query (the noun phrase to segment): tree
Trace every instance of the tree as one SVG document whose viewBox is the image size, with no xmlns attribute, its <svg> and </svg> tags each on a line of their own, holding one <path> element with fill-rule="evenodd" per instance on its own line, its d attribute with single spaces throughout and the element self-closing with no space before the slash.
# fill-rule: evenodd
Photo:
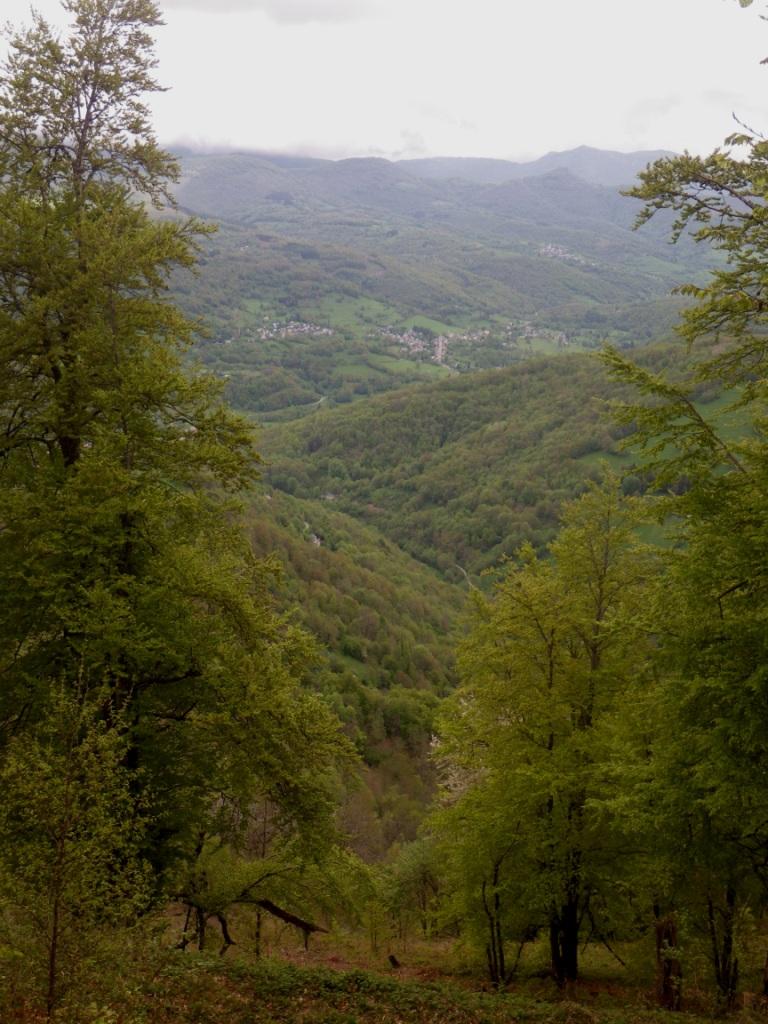
<svg viewBox="0 0 768 1024">
<path fill-rule="evenodd" d="M 487 921 L 487 954 L 493 981 L 505 981 L 504 943 L 508 935 L 509 905 L 516 907 L 518 936 L 543 928 L 548 932 L 553 972 L 560 985 L 577 977 L 579 938 L 584 921 L 590 921 L 594 932 L 606 939 L 616 909 L 609 895 L 621 843 L 602 807 L 608 787 L 609 725 L 646 652 L 636 618 L 643 588 L 653 566 L 633 539 L 630 509 L 612 481 L 566 506 L 563 528 L 545 561 L 526 548 L 498 586 L 494 601 L 477 596 L 475 625 L 461 652 L 462 684 L 443 718 L 440 756 L 449 778 L 446 807 L 435 819 L 450 861 Z"/>
<path fill-rule="evenodd" d="M 10 56 L 0 75 L 0 669 L 0 757 L 10 757 L 15 737 L 33 738 L 46 722 L 53 692 L 75 694 L 107 728 L 125 736 L 123 762 L 146 825 L 143 852 L 153 865 L 157 891 L 192 858 L 202 836 L 237 837 L 255 797 L 272 799 L 284 822 L 316 849 L 332 840 L 333 775 L 346 750 L 333 714 L 300 683 L 314 656 L 311 638 L 274 610 L 270 596 L 276 566 L 255 560 L 238 526 L 234 493 L 257 479 L 251 427 L 224 407 L 216 381 L 182 364 L 195 328 L 165 297 L 171 271 L 193 264 L 203 224 L 176 216 L 169 190 L 179 168 L 155 143 L 143 97 L 157 87 L 149 31 L 162 22 L 152 0 L 65 0 L 74 24 L 63 40 L 36 14 L 30 29 L 10 36 Z"/>
<path fill-rule="evenodd" d="M 667 711 L 656 746 L 654 777 L 648 793 L 658 812 L 667 809 L 665 836 L 685 834 L 678 850 L 688 878 L 702 897 L 689 890 L 691 906 L 710 935 L 714 977 L 721 1000 L 731 1006 L 738 983 L 737 924 L 741 908 L 763 904 L 767 894 L 768 810 L 765 781 L 768 770 L 765 618 L 768 541 L 764 511 L 768 487 L 765 406 L 768 397 L 766 327 L 768 236 L 766 217 L 768 142 L 747 131 L 729 137 L 726 149 L 702 158 L 687 155 L 651 164 L 631 193 L 645 202 L 641 223 L 662 209 L 675 213 L 674 237 L 689 229 L 696 240 L 719 251 L 725 259 L 706 284 L 682 289 L 696 301 L 684 314 L 680 329 L 692 355 L 687 379 L 677 383 L 639 369 L 611 350 L 603 356 L 614 376 L 635 387 L 643 400 L 616 410 L 621 422 L 635 426 L 631 442 L 644 454 L 645 468 L 665 496 L 657 501 L 658 519 L 672 525 L 677 545 L 666 555 L 666 577 L 656 616 L 658 680 L 657 699 Z M 730 409 L 717 421 L 705 417 L 694 398 L 702 385 L 731 399 Z"/>
<path fill-rule="evenodd" d="M 0 1001 L 4 1006 L 9 997 L 42 1005 L 50 1018 L 67 1002 L 93 999 L 87 993 L 94 974 L 112 978 L 116 947 L 128 948 L 132 936 L 124 924 L 137 918 L 150 902 L 151 879 L 139 853 L 144 838 L 128 773 L 123 763 L 126 737 L 97 718 L 71 694 L 53 693 L 49 716 L 35 737 L 17 736 L 7 747 L 0 771 L 3 798 L 0 808 L 0 932 L 3 954 L 0 958 Z"/>
</svg>

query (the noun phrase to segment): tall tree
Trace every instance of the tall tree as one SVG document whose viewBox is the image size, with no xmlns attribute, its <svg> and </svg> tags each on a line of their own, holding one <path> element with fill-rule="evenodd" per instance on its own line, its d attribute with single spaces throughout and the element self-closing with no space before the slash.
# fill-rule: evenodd
<svg viewBox="0 0 768 1024">
<path fill-rule="evenodd" d="M 765 618 L 768 545 L 764 511 L 768 488 L 765 408 L 768 399 L 767 290 L 768 233 L 766 227 L 768 142 L 746 130 L 727 139 L 725 148 L 703 158 L 687 155 L 651 164 L 631 193 L 645 202 L 641 223 L 663 209 L 675 213 L 675 237 L 689 229 L 696 240 L 721 252 L 724 261 L 705 284 L 681 289 L 696 300 L 683 315 L 680 331 L 691 352 L 688 379 L 675 383 L 637 368 L 611 350 L 604 357 L 615 377 L 634 385 L 643 400 L 617 410 L 618 417 L 635 428 L 631 441 L 643 452 L 646 470 L 661 491 L 677 483 L 658 504 L 659 517 L 674 525 L 678 543 L 667 555 L 667 579 L 656 620 L 658 640 L 658 702 L 668 711 L 654 758 L 657 768 L 652 793 L 656 809 L 670 811 L 664 834 L 675 819 L 688 876 L 704 899 L 692 900 L 704 928 L 709 930 L 715 982 L 723 1002 L 732 1004 L 738 983 L 737 924 L 739 907 L 763 901 L 768 893 L 768 805 L 764 780 L 768 770 Z M 731 399 L 730 413 L 718 422 L 706 419 L 693 398 L 702 385 Z"/>
<path fill-rule="evenodd" d="M 435 822 L 445 840 L 449 860 L 487 918 L 488 958 L 494 980 L 504 981 L 504 942 L 509 936 L 510 902 L 526 909 L 527 920 L 517 920 L 517 932 L 543 928 L 548 932 L 553 973 L 561 984 L 578 976 L 579 937 L 585 920 L 605 938 L 615 908 L 609 894 L 622 841 L 599 806 L 608 789 L 609 725 L 643 656 L 643 643 L 635 615 L 652 566 L 633 539 L 631 515 L 612 481 L 566 506 L 563 529 L 545 561 L 524 548 L 521 563 L 510 568 L 491 601 L 477 597 L 476 622 L 460 656 L 463 682 L 444 714 L 440 755 L 448 772 L 447 805 Z M 465 840 L 458 837 L 470 821 Z"/>
<path fill-rule="evenodd" d="M 343 748 L 332 714 L 299 683 L 312 654 L 310 638 L 274 612 L 269 595 L 274 565 L 255 561 L 237 526 L 236 507 L 226 496 L 256 479 L 258 462 L 249 425 L 222 405 L 219 387 L 208 375 L 186 371 L 182 360 L 195 328 L 166 298 L 168 277 L 176 267 L 192 265 L 203 225 L 176 215 L 168 192 L 179 171 L 174 160 L 156 145 L 144 97 L 156 88 L 150 32 L 162 22 L 153 0 L 64 0 L 73 24 L 61 39 L 37 13 L 30 29 L 14 33 L 0 80 L 0 739 L 3 745 L 45 723 L 52 691 L 62 688 L 95 706 L 107 726 L 127 730 L 125 761 L 135 790 L 151 797 L 151 826 L 145 851 L 160 872 L 196 849 L 201 831 L 242 828 L 253 793 L 271 799 L 298 833 L 330 836 L 331 776 Z"/>
</svg>

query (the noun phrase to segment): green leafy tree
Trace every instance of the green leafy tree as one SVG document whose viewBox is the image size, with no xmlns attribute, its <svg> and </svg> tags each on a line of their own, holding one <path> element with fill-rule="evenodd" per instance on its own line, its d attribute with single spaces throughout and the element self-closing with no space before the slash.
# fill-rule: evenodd
<svg viewBox="0 0 768 1024">
<path fill-rule="evenodd" d="M 677 869 L 695 881 L 690 907 L 709 934 L 714 977 L 722 1002 L 733 1004 L 739 977 L 737 925 L 741 911 L 765 901 L 768 809 L 764 779 L 768 770 L 765 620 L 768 537 L 765 526 L 766 474 L 766 296 L 768 143 L 745 131 L 727 140 L 727 148 L 704 158 L 685 156 L 651 164 L 632 193 L 646 203 L 641 222 L 663 209 L 675 213 L 675 236 L 686 230 L 722 254 L 723 262 L 706 284 L 682 288 L 696 301 L 684 314 L 680 329 L 691 354 L 687 378 L 676 382 L 641 369 L 609 350 L 604 358 L 615 377 L 633 386 L 643 399 L 616 410 L 621 421 L 635 429 L 630 441 L 644 454 L 645 469 L 667 495 L 657 502 L 659 520 L 669 523 L 678 543 L 666 556 L 666 578 L 656 617 L 659 668 L 655 699 L 665 713 L 655 745 L 649 799 L 666 815 L 662 835 L 677 838 Z M 704 386 L 731 398 L 730 410 L 717 421 L 705 418 L 695 402 L 696 392 Z"/>
<path fill-rule="evenodd" d="M 147 820 L 142 849 L 153 865 L 156 889 L 194 855 L 201 834 L 237 837 L 254 798 L 270 798 L 295 833 L 330 840 L 335 766 L 346 750 L 327 705 L 300 684 L 315 655 L 309 636 L 275 612 L 270 598 L 276 567 L 254 558 L 238 527 L 236 504 L 227 496 L 255 480 L 258 462 L 249 425 L 228 411 L 212 378 L 185 370 L 181 362 L 195 329 L 165 297 L 169 274 L 193 263 L 202 225 L 176 215 L 168 194 L 179 168 L 156 144 L 143 97 L 157 87 L 149 32 L 162 22 L 152 0 L 67 0 L 71 31 L 60 39 L 38 14 L 29 29 L 10 35 L 10 54 L 0 74 L 0 669 L 0 757 L 11 758 L 16 736 L 34 738 L 47 719 L 52 692 L 77 693 L 96 707 L 106 728 L 125 735 L 124 761 L 136 806 Z"/>
<path fill-rule="evenodd" d="M 504 941 L 543 929 L 548 932 L 553 973 L 561 984 L 578 976 L 579 937 L 583 923 L 590 920 L 596 933 L 606 939 L 619 911 L 611 897 L 622 840 L 600 807 L 609 790 L 610 724 L 645 652 L 637 617 L 642 592 L 654 565 L 634 541 L 629 508 L 612 481 L 566 506 L 563 530 L 550 548 L 550 559 L 538 559 L 530 547 L 522 550 L 520 563 L 511 567 L 491 600 L 477 596 L 475 625 L 460 654 L 463 682 L 444 714 L 440 755 L 448 778 L 446 807 L 434 819 L 466 903 L 474 901 L 477 917 L 485 917 L 489 968 L 494 983 L 505 981 Z M 509 905 L 515 906 L 518 919 L 510 933 Z"/>
<path fill-rule="evenodd" d="M 0 999 L 6 1008 L 14 1003 L 45 1009 L 48 1018 L 64 1008 L 92 1001 L 88 989 L 96 972 L 113 979 L 112 962 L 119 947 L 128 948 L 132 937 L 125 924 L 136 919 L 149 903 L 152 886 L 148 866 L 139 855 L 144 837 L 129 773 L 124 764 L 126 736 L 107 726 L 92 704 L 84 704 L 71 694 L 53 693 L 50 711 L 35 737 L 17 735 L 6 749 L 0 771 L 3 799 L 0 805 Z"/>
<path fill-rule="evenodd" d="M 441 869 L 434 841 L 429 838 L 420 838 L 396 848 L 392 860 L 384 870 L 383 884 L 386 894 L 386 901 L 397 937 L 404 947 L 412 930 L 417 928 L 425 940 L 434 933 L 440 898 L 440 879 Z"/>
</svg>

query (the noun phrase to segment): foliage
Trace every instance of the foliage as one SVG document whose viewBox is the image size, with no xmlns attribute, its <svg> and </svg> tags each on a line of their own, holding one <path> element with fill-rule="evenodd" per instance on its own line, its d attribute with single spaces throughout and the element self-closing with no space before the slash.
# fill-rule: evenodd
<svg viewBox="0 0 768 1024">
<path fill-rule="evenodd" d="M 257 1024 L 274 1024 L 304 1019 L 323 1024 L 462 1024 L 504 1024 L 511 1020 L 527 1024 L 657 1024 L 669 1017 L 638 1002 L 625 1002 L 621 994 L 613 996 L 609 987 L 592 986 L 592 993 L 578 998 L 547 998 L 537 985 L 532 990 L 501 994 L 472 991 L 462 984 L 389 977 L 362 970 L 333 970 L 266 961 L 252 966 L 214 957 L 180 960 L 163 970 L 146 999 L 156 1024 L 181 1024 L 211 1018 L 225 1024 L 239 1024 L 244 1018 Z M 748 1022 L 761 1020 L 760 1010 L 746 1010 L 736 1019 Z M 685 1017 L 695 1023 L 712 1018 L 691 1014 Z"/>
<path fill-rule="evenodd" d="M 631 461 L 617 449 L 631 426 L 613 424 L 604 416 L 606 400 L 630 396 L 630 390 L 611 383 L 593 358 L 580 354 L 529 362 L 497 372 L 451 378 L 416 390 L 381 396 L 354 407 L 318 412 L 300 423 L 271 426 L 263 435 L 263 448 L 269 461 L 268 480 L 277 490 L 321 500 L 376 530 L 420 561 L 439 570 L 449 581 L 464 584 L 464 570 L 475 577 L 529 541 L 540 552 L 555 536 L 561 504 L 579 494 L 599 473 L 599 459 L 607 457 L 614 466 L 631 467 Z M 665 345 L 642 350 L 641 363 L 650 373 L 668 370 L 678 378 L 685 356 Z M 712 398 L 703 385 L 690 396 L 697 408 Z"/>
<path fill-rule="evenodd" d="M 675 517 L 678 545 L 667 556 L 667 576 L 656 610 L 659 672 L 653 699 L 657 708 L 646 812 L 654 817 L 691 909 L 710 937 L 715 980 L 723 1003 L 732 1006 L 739 981 L 739 926 L 749 908 L 763 907 L 766 896 L 767 811 L 763 781 L 768 763 L 765 670 L 765 446 L 766 358 L 764 298 L 767 239 L 765 235 L 765 171 L 768 148 L 762 139 L 741 133 L 728 141 L 746 150 L 742 159 L 721 150 L 706 158 L 683 157 L 659 162 L 648 169 L 634 193 L 646 202 L 643 221 L 659 210 L 674 210 L 677 232 L 692 225 L 697 239 L 724 253 L 726 261 L 705 286 L 687 289 L 698 301 L 684 316 L 680 331 L 694 354 L 688 381 L 676 384 L 647 374 L 612 352 L 605 357 L 614 375 L 651 400 L 620 409 L 623 421 L 635 420 L 638 429 L 631 441 L 650 454 L 659 482 L 685 482 L 660 505 L 659 516 Z M 718 430 L 690 403 L 689 388 L 703 383 L 732 391 L 734 409 L 749 427 L 736 440 Z M 717 347 L 700 355 L 700 345 L 715 336 Z M 666 885 L 674 890 L 673 874 Z"/>
<path fill-rule="evenodd" d="M 148 866 L 140 857 L 147 827 L 132 791 L 136 781 L 125 767 L 126 737 L 114 728 L 108 728 L 96 704 L 82 701 L 62 691 L 53 694 L 48 716 L 36 736 L 19 735 L 7 747 L 0 772 L 3 797 L 0 812 L 0 1005 L 28 1002 L 45 1008 L 49 1016 L 64 1006 L 80 1005 L 81 996 L 110 962 L 118 944 L 132 941 L 126 926 L 149 906 L 152 884 Z"/>
<path fill-rule="evenodd" d="M 653 573 L 653 563 L 635 542 L 629 504 L 617 494 L 617 481 L 612 479 L 566 506 L 561 533 L 550 548 L 551 560 L 538 560 L 530 546 L 521 550 L 519 564 L 510 567 L 492 599 L 476 597 L 475 624 L 460 654 L 463 683 L 447 704 L 442 720 L 440 755 L 445 781 L 445 806 L 433 821 L 450 866 L 457 911 L 484 939 L 492 982 L 506 983 L 505 946 L 509 938 L 524 939 L 545 928 L 549 933 L 553 973 L 560 983 L 578 974 L 579 929 L 589 921 L 597 935 L 607 936 L 621 911 L 613 897 L 617 863 L 622 857 L 621 840 L 601 805 L 609 786 L 610 728 L 631 678 L 644 659 L 644 644 L 636 620 L 644 587 Z"/>
<path fill-rule="evenodd" d="M 438 917 L 441 900 L 441 880 L 443 874 L 439 850 L 432 837 L 420 837 L 393 849 L 392 856 L 380 874 L 380 898 L 388 916 L 393 937 L 401 949 L 405 950 L 409 939 L 415 935 L 425 939 L 433 937 L 438 932 Z"/>
<path fill-rule="evenodd" d="M 176 274 L 173 291 L 185 311 L 205 318 L 213 337 L 198 349 L 201 359 L 226 381 L 227 395 L 236 407 L 270 419 L 302 416 L 317 402 L 347 402 L 448 372 L 422 352 L 410 353 L 382 335 L 382 328 L 428 327 L 441 334 L 465 335 L 449 341 L 446 365 L 460 371 L 506 366 L 538 355 L 595 348 L 607 339 L 624 348 L 668 333 L 677 304 L 665 298 L 665 291 L 699 269 L 700 256 L 692 246 L 672 252 L 659 238 L 633 235 L 629 228 L 636 209 L 634 202 L 565 173 L 492 184 L 427 180 L 405 166 L 365 160 L 335 162 L 246 154 L 184 154 L 178 197 L 185 208 L 226 220 L 215 240 L 206 243 L 199 275 Z M 264 329 L 292 321 L 310 322 L 334 333 L 331 337 L 308 333 L 264 334 Z M 635 154 L 635 165 L 622 180 L 631 181 L 643 155 Z"/>
<path fill-rule="evenodd" d="M 248 519 L 250 538 L 256 553 L 280 552 L 286 571 L 279 583 L 280 600 L 295 606 L 303 624 L 326 645 L 331 666 L 338 674 L 352 669 L 363 681 L 381 691 L 400 686 L 443 692 L 453 681 L 451 632 L 463 598 L 434 573 L 410 558 L 374 529 L 338 511 L 334 500 L 308 501 L 275 491 L 253 502 Z"/>
<path fill-rule="evenodd" d="M 154 898 L 194 850 L 201 834 L 236 841 L 253 799 L 268 797 L 279 811 L 281 825 L 317 857 L 334 841 L 333 816 L 337 768 L 349 755 L 327 701 L 301 685 L 315 657 L 314 644 L 290 619 L 276 613 L 270 595 L 275 566 L 257 561 L 238 526 L 235 504 L 224 496 L 253 482 L 258 472 L 250 426 L 222 405 L 219 386 L 204 373 L 188 374 L 182 360 L 194 327 L 166 298 L 169 274 L 193 262 L 200 223 L 171 214 L 151 216 L 147 205 L 162 205 L 177 171 L 174 160 L 156 146 L 142 95 L 155 89 L 150 30 L 159 23 L 159 9 L 149 0 L 72 0 L 64 5 L 74 20 L 69 36 L 60 40 L 38 14 L 30 29 L 14 34 L 0 81 L 0 424 L 0 672 L 0 761 L 20 801 L 25 772 L 38 779 L 63 759 L 75 768 L 72 793 L 52 786 L 47 800 L 35 801 L 37 834 L 27 816 L 29 862 L 2 851 L 10 887 L 17 880 L 19 899 L 33 900 L 32 871 L 52 870 L 44 853 L 67 805 L 101 814 L 89 730 L 49 750 L 45 739 L 55 696 L 82 702 L 105 731 L 106 757 L 117 748 L 129 782 L 128 804 L 105 779 L 105 795 L 114 794 L 114 820 L 87 819 L 73 869 L 78 898 L 67 896 L 68 913 L 88 915 L 85 868 L 90 864 L 94 899 L 108 900 L 94 878 L 105 871 L 126 886 L 123 919 L 130 920 L 131 883 L 111 862 L 123 853 L 105 840 L 103 857 L 93 853 L 95 837 L 131 824 L 136 856 L 151 863 Z M 135 899 L 145 902 L 143 874 Z"/>
</svg>

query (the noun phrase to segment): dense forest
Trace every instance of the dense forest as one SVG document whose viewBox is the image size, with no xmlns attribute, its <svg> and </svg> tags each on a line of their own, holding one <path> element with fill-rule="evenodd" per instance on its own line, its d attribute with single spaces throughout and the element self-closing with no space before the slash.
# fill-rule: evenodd
<svg viewBox="0 0 768 1024">
<path fill-rule="evenodd" d="M 0 1020 L 70 1024 L 325 1022 L 659 1021 L 658 1012 L 763 1014 L 768 996 L 768 681 L 766 557 L 766 141 L 744 129 L 710 157 L 655 155 L 625 196 L 544 162 L 530 175 L 502 162 L 335 161 L 168 153 L 157 144 L 146 103 L 157 86 L 152 36 L 161 14 L 153 0 L 67 0 L 70 28 L 60 38 L 39 14 L 11 34 L 0 86 Z M 582 149 L 572 165 L 594 176 L 600 155 Z M 658 241 L 671 233 L 680 247 L 662 260 Z M 612 155 L 607 173 L 623 176 L 629 163 Z"/>
</svg>

